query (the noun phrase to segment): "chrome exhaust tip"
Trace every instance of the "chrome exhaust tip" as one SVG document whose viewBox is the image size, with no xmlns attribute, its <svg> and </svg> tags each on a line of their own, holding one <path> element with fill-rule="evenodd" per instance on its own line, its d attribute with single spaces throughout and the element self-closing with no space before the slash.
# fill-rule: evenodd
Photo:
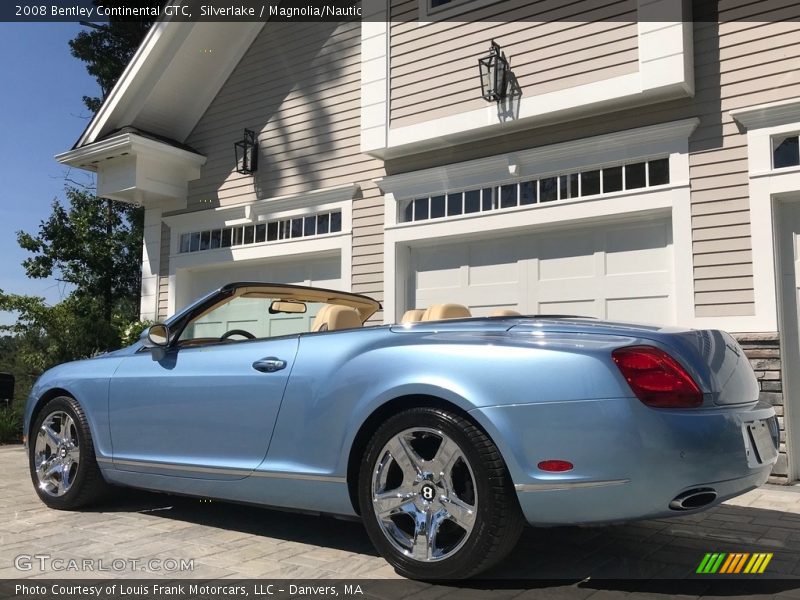
<svg viewBox="0 0 800 600">
<path fill-rule="evenodd" d="M 675 497 L 669 504 L 669 509 L 680 511 L 684 511 L 698 509 L 711 504 L 717 497 L 716 491 L 711 488 L 695 488 L 682 493 Z"/>
</svg>

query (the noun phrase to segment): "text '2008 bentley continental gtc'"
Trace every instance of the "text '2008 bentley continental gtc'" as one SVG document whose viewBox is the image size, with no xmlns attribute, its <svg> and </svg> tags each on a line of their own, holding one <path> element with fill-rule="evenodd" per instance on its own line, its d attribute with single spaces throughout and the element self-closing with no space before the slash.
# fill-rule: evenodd
<svg viewBox="0 0 800 600">
<path fill-rule="evenodd" d="M 229 283 L 145 332 L 138 343 L 121 350 L 48 370 L 34 386 L 24 414 L 32 479 L 40 499 L 54 509 L 75 509 L 96 500 L 109 484 L 361 518 L 374 545 L 401 575 L 419 578 L 461 578 L 475 575 L 499 561 L 515 546 L 525 521 L 534 525 L 605 523 L 685 514 L 704 509 L 765 483 L 778 453 L 777 423 L 773 407 L 758 401 L 758 383 L 737 341 L 722 331 L 655 327 L 562 316 L 522 316 L 507 310 L 496 316 L 473 318 L 464 306 L 447 303 L 409 312 L 398 325 L 363 326 L 381 305 L 366 296 L 317 288 L 263 283 Z"/>
</svg>

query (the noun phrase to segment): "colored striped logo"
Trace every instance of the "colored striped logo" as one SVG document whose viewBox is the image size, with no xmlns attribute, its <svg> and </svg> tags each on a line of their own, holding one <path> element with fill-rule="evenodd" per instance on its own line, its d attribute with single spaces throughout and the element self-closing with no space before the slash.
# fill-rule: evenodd
<svg viewBox="0 0 800 600">
<path fill-rule="evenodd" d="M 773 557 L 773 553 L 706 553 L 703 559 L 697 568 L 696 573 L 701 574 L 741 574 L 739 573 L 751 574 L 764 573 L 767 566 Z"/>
</svg>

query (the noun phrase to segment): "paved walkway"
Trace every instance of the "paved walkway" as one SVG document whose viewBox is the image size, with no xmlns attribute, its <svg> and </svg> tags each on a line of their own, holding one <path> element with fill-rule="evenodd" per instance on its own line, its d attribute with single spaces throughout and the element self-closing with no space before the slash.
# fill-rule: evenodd
<svg viewBox="0 0 800 600">
<path fill-rule="evenodd" d="M 115 501 L 85 512 L 62 512 L 47 509 L 36 497 L 28 475 L 24 451 L 19 445 L 0 448 L 0 578 L 158 577 L 225 578 L 397 578 L 396 574 L 374 551 L 360 523 L 122 489 Z M 541 586 L 536 596 L 587 598 L 620 597 L 632 589 L 663 594 L 664 578 L 689 578 L 706 552 L 774 552 L 767 574 L 800 576 L 800 488 L 767 486 L 698 515 L 604 527 L 528 529 L 511 557 L 486 575 L 493 579 L 560 579 Z M 90 573 L 67 570 L 69 559 L 86 560 L 110 570 Z M 770 593 L 800 599 L 800 581 L 795 585 L 784 581 Z M 577 583 L 590 577 L 594 580 L 624 578 L 633 582 Z M 193 561 L 192 570 L 178 571 L 181 559 Z M 486 589 L 475 589 L 465 597 L 482 597 Z M 32 555 L 48 555 L 45 565 Z M 697 595 L 688 588 L 678 592 Z"/>
</svg>

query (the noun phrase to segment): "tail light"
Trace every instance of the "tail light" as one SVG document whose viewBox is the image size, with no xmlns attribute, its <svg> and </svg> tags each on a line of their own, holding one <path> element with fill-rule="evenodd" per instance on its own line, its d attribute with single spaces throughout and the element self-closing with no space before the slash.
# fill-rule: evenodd
<svg viewBox="0 0 800 600">
<path fill-rule="evenodd" d="M 697 384 L 681 365 L 666 352 L 651 346 L 630 346 L 614 350 L 612 354 L 613 359 L 638 399 L 648 406 L 659 408 L 690 408 L 700 406 L 703 401 L 703 395 Z"/>
</svg>

